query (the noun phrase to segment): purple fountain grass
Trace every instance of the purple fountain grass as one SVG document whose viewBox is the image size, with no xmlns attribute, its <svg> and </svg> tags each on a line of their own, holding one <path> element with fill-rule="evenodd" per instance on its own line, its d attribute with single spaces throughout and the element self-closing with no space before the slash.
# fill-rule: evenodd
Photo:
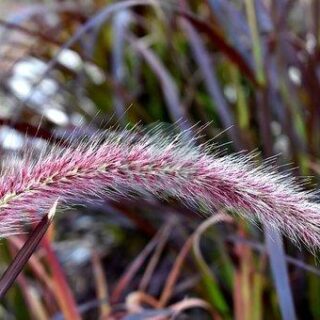
<svg viewBox="0 0 320 320">
<path fill-rule="evenodd" d="M 223 207 L 234 210 L 250 220 L 259 220 L 282 231 L 293 240 L 300 239 L 311 248 L 320 246 L 320 205 L 314 202 L 314 193 L 303 191 L 300 184 L 286 174 L 277 173 L 268 166 L 257 166 L 251 157 L 237 154 L 222 156 L 214 153 L 208 144 L 196 146 L 192 140 L 187 141 L 181 135 L 169 136 L 160 132 L 140 132 L 132 130 L 120 132 L 105 132 L 75 145 L 71 142 L 70 147 L 54 147 L 49 152 L 45 152 L 35 160 L 29 155 L 17 166 L 4 170 L 0 179 L 0 236 L 20 232 L 24 223 L 40 220 L 58 198 L 60 204 L 65 205 L 80 203 L 94 199 L 103 198 L 142 196 L 148 193 L 160 198 L 175 197 L 187 205 L 199 208 L 205 208 L 209 212 L 217 207 Z"/>
</svg>

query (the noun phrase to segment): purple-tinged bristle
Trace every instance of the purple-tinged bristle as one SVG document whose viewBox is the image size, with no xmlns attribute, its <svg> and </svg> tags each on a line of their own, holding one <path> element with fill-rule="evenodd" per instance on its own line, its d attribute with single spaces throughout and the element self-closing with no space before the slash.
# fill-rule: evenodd
<svg viewBox="0 0 320 320">
<path fill-rule="evenodd" d="M 125 197 L 134 194 L 143 197 L 146 192 L 160 198 L 170 196 L 175 197 L 187 205 L 195 207 L 200 204 L 208 208 L 208 213 L 218 206 L 234 210 L 251 220 L 258 220 L 282 231 L 293 240 L 300 239 L 313 249 L 320 245 L 319 229 L 320 221 L 320 205 L 314 202 L 312 193 L 303 191 L 298 183 L 286 175 L 277 173 L 268 166 L 257 167 L 251 157 L 238 155 L 220 156 L 211 153 L 207 145 L 197 146 L 184 140 L 179 136 L 168 136 L 159 132 L 150 134 L 133 131 L 107 132 L 102 135 L 98 135 L 81 144 L 54 148 L 48 153 L 42 155 L 33 163 L 24 159 L 21 164 L 5 171 L 0 178 L 0 236 L 5 237 L 6 235 L 20 232 L 24 223 L 38 221 L 50 209 L 57 198 L 62 205 L 75 204 L 94 199 L 109 197 Z"/>
</svg>

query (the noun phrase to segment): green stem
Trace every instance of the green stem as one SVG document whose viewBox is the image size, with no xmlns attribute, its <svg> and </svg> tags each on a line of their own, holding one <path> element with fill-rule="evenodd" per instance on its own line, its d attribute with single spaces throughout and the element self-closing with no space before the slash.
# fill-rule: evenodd
<svg viewBox="0 0 320 320">
<path fill-rule="evenodd" d="M 258 81 L 261 86 L 265 86 L 265 77 L 263 61 L 262 50 L 259 36 L 259 32 L 258 28 L 255 8 L 253 0 L 245 0 L 245 4 L 248 21 L 251 33 L 253 48 L 253 52 L 256 68 L 256 76 Z"/>
</svg>

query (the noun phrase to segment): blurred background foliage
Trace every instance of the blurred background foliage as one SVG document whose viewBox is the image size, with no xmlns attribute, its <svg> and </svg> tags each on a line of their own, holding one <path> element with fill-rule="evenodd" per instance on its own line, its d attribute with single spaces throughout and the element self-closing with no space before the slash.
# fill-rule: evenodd
<svg viewBox="0 0 320 320">
<path fill-rule="evenodd" d="M 163 126 L 167 132 L 203 126 L 201 140 L 213 139 L 226 152 L 260 150 L 259 159 L 277 156 L 273 161 L 282 170 L 288 170 L 287 163 L 293 175 L 312 176 L 305 187 L 317 186 L 320 174 L 320 86 L 320 2 L 316 0 L 237 0 L 175 1 L 135 0 L 11 1 L 1 0 L 0 7 L 0 144 L 3 166 L 12 165 L 12 156 L 19 158 L 27 149 L 33 148 L 35 156 L 48 145 L 63 141 L 67 136 L 88 137 L 99 129 L 132 127 L 136 124 L 152 127 L 159 122 L 169 124 Z M 173 319 L 316 319 L 320 319 L 320 270 L 317 266 L 317 253 L 311 254 L 304 248 L 298 248 L 287 239 L 261 225 L 253 226 L 232 215 L 233 221 L 227 219 L 224 212 L 218 212 L 209 220 L 173 201 L 163 203 L 152 198 L 145 200 L 106 201 L 102 204 L 73 208 L 58 216 L 46 237 L 0 306 L 0 319 Z M 26 239 L 26 234 L 2 240 L 0 266 L 2 272 Z M 174 130 L 169 123 L 176 123 Z"/>
</svg>

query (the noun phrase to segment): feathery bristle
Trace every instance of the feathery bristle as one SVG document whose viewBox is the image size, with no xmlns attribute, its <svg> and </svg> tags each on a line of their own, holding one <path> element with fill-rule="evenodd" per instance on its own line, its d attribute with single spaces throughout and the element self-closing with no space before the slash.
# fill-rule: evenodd
<svg viewBox="0 0 320 320">
<path fill-rule="evenodd" d="M 38 221 L 52 206 L 57 199 L 64 205 L 73 204 L 101 197 L 125 197 L 134 194 L 141 196 L 148 193 L 160 198 L 172 196 L 190 206 L 205 205 L 209 210 L 219 206 L 234 210 L 251 220 L 257 219 L 273 227 L 281 230 L 293 240 L 300 239 L 310 247 L 314 248 L 320 246 L 320 205 L 314 202 L 313 193 L 303 191 L 298 183 L 284 174 L 277 173 L 268 166 L 257 167 L 251 156 L 231 155 L 222 156 L 212 153 L 208 145 L 195 146 L 194 141 L 185 139 L 180 135 L 167 135 L 160 132 L 142 132 L 132 130 L 119 132 L 105 132 L 79 144 L 71 143 L 70 147 L 55 147 L 32 162 L 28 156 L 19 165 L 6 170 L 0 178 L 0 236 L 20 232 L 23 223 Z"/>
</svg>

